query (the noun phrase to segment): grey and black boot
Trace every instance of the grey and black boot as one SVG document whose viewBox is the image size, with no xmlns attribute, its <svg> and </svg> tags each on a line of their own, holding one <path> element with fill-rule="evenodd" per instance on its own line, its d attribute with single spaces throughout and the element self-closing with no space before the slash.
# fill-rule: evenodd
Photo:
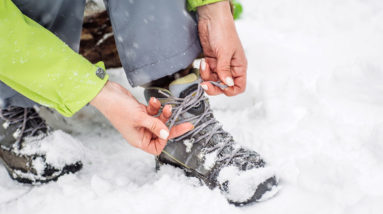
<svg viewBox="0 0 383 214">
<path fill-rule="evenodd" d="M 169 164 L 183 169 L 187 175 L 193 176 L 198 178 L 211 188 L 218 187 L 228 200 L 229 202 L 239 206 L 264 200 L 274 195 L 278 190 L 278 180 L 273 171 L 256 152 L 245 148 L 236 143 L 233 138 L 229 133 L 222 129 L 222 125 L 215 119 L 209 104 L 208 98 L 204 95 L 204 91 L 200 85 L 201 81 L 197 74 L 192 73 L 184 77 L 177 79 L 169 85 L 169 90 L 156 87 L 150 87 L 145 89 L 145 97 L 148 101 L 152 97 L 158 98 L 163 105 L 168 104 L 172 105 L 172 115 L 167 124 L 170 128 L 175 125 L 185 122 L 191 122 L 195 127 L 193 130 L 177 138 L 170 140 L 164 150 L 156 159 L 158 167 L 164 164 Z"/>
<path fill-rule="evenodd" d="M 45 183 L 56 179 L 60 176 L 66 173 L 72 173 L 76 172 L 82 168 L 82 162 L 70 160 L 60 157 L 66 154 L 58 154 L 58 149 L 54 150 L 53 158 L 47 156 L 46 152 L 53 151 L 49 149 L 52 143 L 50 142 L 56 138 L 67 139 L 65 134 L 58 132 L 53 133 L 45 122 L 33 108 L 11 107 L 5 109 L 0 109 L 0 162 L 3 162 L 10 176 L 15 180 L 22 183 Z"/>
</svg>

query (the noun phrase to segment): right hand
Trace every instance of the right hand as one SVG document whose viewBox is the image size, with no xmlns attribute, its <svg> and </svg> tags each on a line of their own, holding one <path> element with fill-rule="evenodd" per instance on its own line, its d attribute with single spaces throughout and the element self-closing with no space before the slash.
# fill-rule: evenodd
<svg viewBox="0 0 383 214">
<path fill-rule="evenodd" d="M 201 77 L 204 81 L 201 85 L 208 95 L 217 95 L 223 93 L 228 96 L 235 96 L 245 91 L 246 85 L 247 61 L 246 56 L 236 29 L 230 7 L 229 1 L 221 1 L 219 2 L 205 5 L 198 8 L 198 16 L 199 14 L 198 24 L 199 36 L 204 55 L 205 56 L 201 63 L 201 69 L 200 71 Z M 210 83 L 210 81 L 220 81 L 230 87 L 228 87 L 223 90 L 216 86 Z"/>
<path fill-rule="evenodd" d="M 171 106 L 167 105 L 164 108 L 162 113 L 158 118 L 153 116 L 158 113 L 161 106 L 160 102 L 153 98 L 149 101 L 149 106 L 139 103 L 127 89 L 116 83 L 108 81 L 100 93 L 89 103 L 100 111 L 122 135 L 130 144 L 151 154 L 158 155 L 160 154 L 166 145 L 168 139 L 174 138 L 184 134 L 193 129 L 193 125 L 190 123 L 185 123 L 175 126 L 169 131 L 165 124 L 171 115 Z"/>
</svg>

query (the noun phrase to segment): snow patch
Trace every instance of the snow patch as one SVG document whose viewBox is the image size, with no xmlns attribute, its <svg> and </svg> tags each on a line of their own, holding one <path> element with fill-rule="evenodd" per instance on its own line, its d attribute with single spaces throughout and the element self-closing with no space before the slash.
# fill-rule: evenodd
<svg viewBox="0 0 383 214">
<path fill-rule="evenodd" d="M 217 158 L 217 151 L 215 151 L 210 153 L 209 153 L 205 155 L 204 168 L 208 170 L 209 170 L 215 165 Z"/>
<path fill-rule="evenodd" d="M 38 175 L 40 175 L 44 173 L 44 170 L 46 166 L 45 167 L 45 163 L 44 161 L 41 157 L 37 157 L 39 158 L 34 159 L 32 163 L 33 167 L 36 171 Z"/>
<path fill-rule="evenodd" d="M 75 163 L 84 158 L 85 153 L 83 145 L 78 141 L 68 134 L 60 130 L 58 130 L 53 132 L 47 136 L 40 139 L 41 137 L 26 138 L 24 147 L 18 151 L 19 154 L 32 155 L 34 154 L 45 155 L 47 163 L 55 167 L 60 168 L 66 165 Z"/>
<path fill-rule="evenodd" d="M 96 46 L 98 46 L 103 43 L 103 42 L 109 38 L 114 35 L 114 32 L 111 32 L 106 34 L 97 42 Z"/>
<path fill-rule="evenodd" d="M 108 192 L 111 188 L 111 184 L 107 181 L 104 179 L 103 179 L 96 175 L 94 175 L 91 180 L 91 186 L 93 190 L 94 190 L 97 195 L 101 196 Z"/>
<path fill-rule="evenodd" d="M 193 141 L 189 139 L 185 139 L 183 142 L 186 147 L 186 152 L 189 153 L 190 153 L 193 146 Z"/>
</svg>

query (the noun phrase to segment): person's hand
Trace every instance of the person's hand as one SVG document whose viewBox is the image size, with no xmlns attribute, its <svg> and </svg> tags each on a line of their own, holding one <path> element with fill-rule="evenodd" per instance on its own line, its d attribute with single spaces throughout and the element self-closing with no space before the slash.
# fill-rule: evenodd
<svg viewBox="0 0 383 214">
<path fill-rule="evenodd" d="M 234 21 L 230 9 L 230 5 L 228 1 L 221 1 L 221 2 L 205 5 L 198 8 L 199 21 L 198 22 L 199 35 L 205 58 L 201 62 L 201 71 L 200 69 L 201 78 L 205 81 L 201 84 L 208 95 L 215 95 L 223 93 L 229 96 L 233 96 L 243 92 L 246 87 L 246 82 L 247 60 L 235 27 Z M 212 85 L 209 81 L 220 81 L 230 87 L 223 90 L 216 86 Z"/>
<path fill-rule="evenodd" d="M 157 99 L 151 98 L 148 107 L 138 102 L 128 90 L 116 83 L 108 81 L 100 93 L 89 103 L 100 111 L 122 135 L 130 144 L 151 154 L 158 155 L 160 154 L 166 145 L 167 140 L 181 135 L 193 129 L 193 125 L 190 123 L 185 123 L 175 126 L 169 131 L 165 124 L 172 114 L 170 105 L 166 105 L 163 110 L 161 115 L 154 117 L 158 112 L 161 106 L 160 102 Z"/>
</svg>

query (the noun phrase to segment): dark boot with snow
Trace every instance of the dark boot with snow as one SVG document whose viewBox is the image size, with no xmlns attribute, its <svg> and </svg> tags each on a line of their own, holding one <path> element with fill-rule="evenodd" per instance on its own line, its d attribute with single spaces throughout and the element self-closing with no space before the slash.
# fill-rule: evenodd
<svg viewBox="0 0 383 214">
<path fill-rule="evenodd" d="M 218 187 L 230 202 L 236 205 L 243 205 L 264 200 L 274 195 L 278 189 L 278 180 L 273 171 L 268 167 L 263 159 L 254 151 L 244 148 L 235 142 L 232 136 L 222 128 L 219 122 L 215 119 L 212 111 L 209 105 L 208 98 L 204 95 L 204 91 L 199 84 L 201 81 L 197 74 L 193 73 L 174 81 L 169 86 L 169 90 L 156 87 L 146 88 L 145 92 L 145 96 L 148 101 L 151 97 L 155 97 L 159 99 L 163 105 L 168 104 L 172 105 L 172 115 L 167 124 L 170 127 L 185 122 L 191 122 L 195 127 L 193 130 L 177 138 L 168 141 L 167 145 L 163 151 L 157 158 L 157 166 L 164 164 L 169 164 L 183 169 L 188 175 L 196 177 L 202 180 L 205 184 L 211 188 Z"/>
<path fill-rule="evenodd" d="M 53 180 L 57 180 L 58 177 L 66 173 L 73 173 L 81 169 L 82 164 L 79 160 L 71 163 L 60 163 L 60 161 L 55 160 L 53 164 L 47 162 L 46 154 L 46 150 L 40 148 L 41 144 L 38 144 L 47 139 L 52 133 L 44 120 L 38 114 L 34 108 L 10 107 L 6 109 L 0 109 L 0 161 L 2 161 L 11 177 L 12 178 L 22 183 L 44 183 Z M 56 157 L 60 159 L 62 157 Z"/>
</svg>

